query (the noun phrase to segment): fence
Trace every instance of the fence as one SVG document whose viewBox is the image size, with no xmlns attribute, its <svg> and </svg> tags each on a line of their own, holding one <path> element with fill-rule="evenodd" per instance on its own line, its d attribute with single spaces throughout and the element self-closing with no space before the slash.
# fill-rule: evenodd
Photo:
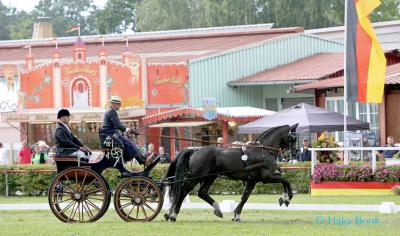
<svg viewBox="0 0 400 236">
<path fill-rule="evenodd" d="M 371 158 L 372 172 L 375 173 L 377 164 L 376 161 L 377 151 L 394 150 L 400 151 L 400 147 L 345 147 L 341 147 L 339 148 L 310 148 L 311 154 L 311 175 L 315 174 L 314 173 L 314 169 L 317 161 L 316 158 L 316 153 L 322 151 L 334 151 L 345 152 L 344 159 L 344 165 L 348 165 L 349 161 L 349 157 L 348 152 L 351 151 L 358 151 L 362 152 L 367 151 L 371 151 L 372 153 Z"/>
</svg>

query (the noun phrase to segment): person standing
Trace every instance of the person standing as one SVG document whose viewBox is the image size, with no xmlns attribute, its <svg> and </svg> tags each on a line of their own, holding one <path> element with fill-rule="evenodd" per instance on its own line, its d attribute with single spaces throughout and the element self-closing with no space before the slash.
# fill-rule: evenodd
<svg viewBox="0 0 400 236">
<path fill-rule="evenodd" d="M 22 147 L 19 153 L 19 159 L 18 163 L 21 164 L 30 164 L 32 163 L 31 159 L 32 155 L 32 151 L 30 147 L 28 145 L 27 141 L 25 141 L 22 143 Z"/>
<path fill-rule="evenodd" d="M 34 153 L 32 157 L 32 164 L 44 164 L 46 163 L 48 159 L 48 155 L 45 152 L 44 148 L 38 145 L 35 145 L 34 149 Z"/>
<path fill-rule="evenodd" d="M 160 146 L 159 149 L 160 163 L 164 164 L 166 163 L 170 163 L 171 161 L 171 160 L 170 156 L 166 153 L 165 154 L 164 147 L 162 146 Z"/>
<path fill-rule="evenodd" d="M 11 164 L 8 157 L 6 152 L 4 148 L 2 143 L 0 143 L 0 165 L 7 165 Z"/>
</svg>

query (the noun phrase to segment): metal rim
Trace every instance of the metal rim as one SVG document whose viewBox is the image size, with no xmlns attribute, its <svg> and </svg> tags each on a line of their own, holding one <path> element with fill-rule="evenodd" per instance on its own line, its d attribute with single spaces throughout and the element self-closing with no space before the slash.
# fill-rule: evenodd
<svg viewBox="0 0 400 236">
<path fill-rule="evenodd" d="M 156 183 L 152 180 L 148 178 L 142 177 L 132 177 L 134 178 L 129 178 L 121 182 L 117 187 L 115 192 L 114 201 L 114 205 L 118 215 L 124 220 L 128 222 L 137 221 L 150 221 L 154 219 L 158 214 L 161 210 L 163 202 L 163 197 L 161 192 L 159 188 Z"/>
<path fill-rule="evenodd" d="M 51 184 L 49 190 L 48 197 L 50 208 L 57 218 L 66 223 L 74 223 L 78 222 L 83 223 L 96 221 L 104 215 L 109 205 L 111 196 L 109 189 L 102 177 L 90 169 L 78 167 L 74 167 L 63 171 L 57 175 Z"/>
</svg>

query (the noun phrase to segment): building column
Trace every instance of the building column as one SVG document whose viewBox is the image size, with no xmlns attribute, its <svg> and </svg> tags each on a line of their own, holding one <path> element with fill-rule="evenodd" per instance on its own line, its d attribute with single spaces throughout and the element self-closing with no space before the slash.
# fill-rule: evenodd
<svg viewBox="0 0 400 236">
<path fill-rule="evenodd" d="M 386 100 L 386 92 L 385 92 L 382 99 L 382 103 L 380 104 L 379 105 L 379 127 L 380 145 L 381 145 L 385 144 L 386 140 Z"/>
<path fill-rule="evenodd" d="M 62 86 L 61 79 L 62 81 L 61 74 L 61 69 L 59 66 L 59 64 L 54 64 L 53 69 L 53 100 L 54 108 L 59 108 L 63 107 L 62 100 L 63 97 L 62 92 Z"/>
<path fill-rule="evenodd" d="M 171 138 L 169 139 L 170 141 L 170 154 L 171 160 L 173 160 L 175 156 L 175 139 Z M 170 130 L 170 136 L 173 137 L 175 136 L 174 129 L 175 128 L 169 128 Z"/>
<path fill-rule="evenodd" d="M 99 72 L 100 88 L 100 107 L 105 108 L 107 108 L 106 107 L 108 100 L 107 81 L 107 64 L 105 63 L 105 59 L 101 59 L 103 60 L 100 60 Z"/>
<path fill-rule="evenodd" d="M 229 140 L 229 126 L 227 121 L 222 121 L 222 137 L 224 141 L 224 144 L 227 144 Z"/>
</svg>

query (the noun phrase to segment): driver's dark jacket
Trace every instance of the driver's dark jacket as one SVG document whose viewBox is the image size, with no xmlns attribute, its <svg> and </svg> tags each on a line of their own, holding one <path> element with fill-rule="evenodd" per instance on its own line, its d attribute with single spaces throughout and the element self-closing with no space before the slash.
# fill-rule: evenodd
<svg viewBox="0 0 400 236">
<path fill-rule="evenodd" d="M 68 155 L 79 150 L 79 148 L 84 146 L 64 125 L 57 121 L 57 125 L 54 133 L 55 143 L 57 150 L 57 154 L 64 155 Z"/>
</svg>

